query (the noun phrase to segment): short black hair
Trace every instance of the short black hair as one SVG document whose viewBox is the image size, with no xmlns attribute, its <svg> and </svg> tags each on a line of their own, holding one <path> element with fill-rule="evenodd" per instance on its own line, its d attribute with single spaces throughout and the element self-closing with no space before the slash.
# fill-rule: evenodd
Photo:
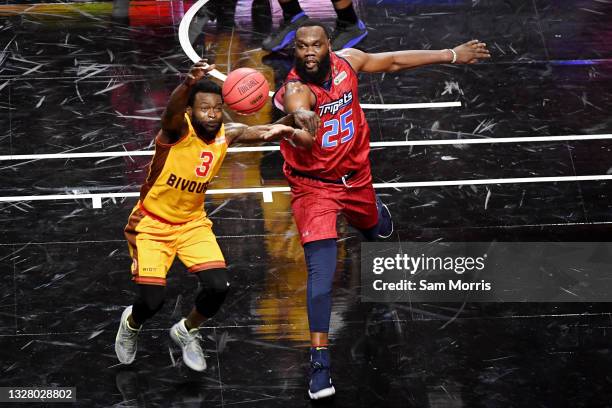
<svg viewBox="0 0 612 408">
<path fill-rule="evenodd" d="M 307 20 L 307 21 L 299 25 L 299 26 L 296 31 L 304 27 L 321 27 L 324 31 L 326 35 L 326 36 L 329 40 L 331 38 L 331 34 L 329 29 L 325 24 L 312 20 Z"/>
<path fill-rule="evenodd" d="M 204 79 L 199 81 L 191 88 L 190 93 L 188 99 L 188 106 L 193 107 L 193 102 L 194 104 L 196 94 L 201 92 L 202 93 L 211 93 L 220 95 L 223 102 L 222 89 L 219 85 L 212 81 L 207 79 Z"/>
</svg>

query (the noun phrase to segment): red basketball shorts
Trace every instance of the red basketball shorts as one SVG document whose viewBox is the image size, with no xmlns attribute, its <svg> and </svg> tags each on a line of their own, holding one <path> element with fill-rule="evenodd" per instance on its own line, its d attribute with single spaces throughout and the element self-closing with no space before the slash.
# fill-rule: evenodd
<svg viewBox="0 0 612 408">
<path fill-rule="evenodd" d="M 324 182 L 298 176 L 288 177 L 292 194 L 292 209 L 302 245 L 314 241 L 326 239 L 337 238 L 336 222 L 338 214 L 344 215 L 350 225 L 358 229 L 366 230 L 374 227 L 378 221 L 378 214 L 374 189 L 371 183 L 361 187 L 347 187 L 343 185 Z"/>
</svg>

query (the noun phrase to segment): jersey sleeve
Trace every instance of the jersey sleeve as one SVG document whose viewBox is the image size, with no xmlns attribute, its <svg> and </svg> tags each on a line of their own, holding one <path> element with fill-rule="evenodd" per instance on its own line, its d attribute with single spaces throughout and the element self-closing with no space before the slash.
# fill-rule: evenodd
<svg viewBox="0 0 612 408">
<path fill-rule="evenodd" d="M 284 107 L 284 98 L 286 83 L 284 83 L 274 94 L 272 98 L 272 101 L 275 107 L 283 112 L 285 112 Z"/>
<path fill-rule="evenodd" d="M 287 79 L 287 81 L 274 93 L 273 98 L 272 100 L 275 107 L 282 111 L 286 113 L 284 107 L 284 96 L 286 91 L 286 87 L 288 83 L 295 82 L 302 82 L 298 79 Z"/>
</svg>

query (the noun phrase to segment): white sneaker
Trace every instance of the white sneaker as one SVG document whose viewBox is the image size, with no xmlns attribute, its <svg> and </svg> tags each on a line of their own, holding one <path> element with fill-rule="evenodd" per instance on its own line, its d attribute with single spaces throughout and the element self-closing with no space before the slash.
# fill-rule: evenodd
<svg viewBox="0 0 612 408">
<path fill-rule="evenodd" d="M 198 329 L 192 329 L 188 331 L 185 325 L 186 318 L 184 318 L 170 328 L 170 336 L 177 345 L 181 347 L 182 351 L 183 360 L 188 367 L 196 371 L 204 371 L 206 368 L 206 362 L 203 351 L 200 344 L 201 336 Z"/>
<path fill-rule="evenodd" d="M 135 359 L 137 348 L 137 337 L 141 329 L 132 329 L 128 323 L 128 318 L 132 312 L 132 306 L 128 306 L 122 313 L 119 328 L 117 332 L 115 343 L 115 352 L 120 362 L 124 364 L 131 364 Z"/>
</svg>

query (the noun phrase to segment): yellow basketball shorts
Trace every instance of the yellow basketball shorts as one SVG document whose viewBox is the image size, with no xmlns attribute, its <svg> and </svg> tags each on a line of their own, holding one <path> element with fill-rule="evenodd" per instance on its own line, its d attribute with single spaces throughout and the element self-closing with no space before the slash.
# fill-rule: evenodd
<svg viewBox="0 0 612 408">
<path fill-rule="evenodd" d="M 212 229 L 212 223 L 203 213 L 201 217 L 182 224 L 173 224 L 163 220 L 146 211 L 139 202 L 132 211 L 124 231 L 132 260 L 132 280 L 140 284 L 149 284 L 165 286 L 167 273 L 177 255 L 189 272 L 194 273 L 209 269 L 226 267 L 224 258 Z"/>
</svg>

